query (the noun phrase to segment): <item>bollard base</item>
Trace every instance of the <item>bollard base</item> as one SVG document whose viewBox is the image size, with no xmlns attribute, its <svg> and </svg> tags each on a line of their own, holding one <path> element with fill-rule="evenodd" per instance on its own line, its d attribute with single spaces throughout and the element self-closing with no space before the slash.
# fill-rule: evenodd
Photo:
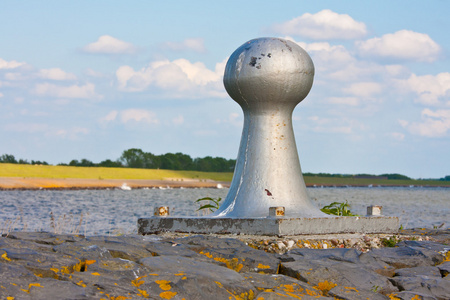
<svg viewBox="0 0 450 300">
<path fill-rule="evenodd" d="M 342 234 L 349 233 L 394 233 L 398 232 L 399 226 L 399 221 L 398 217 L 373 216 L 369 217 L 337 217 L 315 218 L 288 218 L 284 217 L 250 218 L 215 218 L 193 217 L 160 217 L 142 218 L 138 219 L 138 233 L 143 235 L 164 232 L 174 232 L 208 234 L 231 234 L 281 236 L 302 235 Z"/>
</svg>

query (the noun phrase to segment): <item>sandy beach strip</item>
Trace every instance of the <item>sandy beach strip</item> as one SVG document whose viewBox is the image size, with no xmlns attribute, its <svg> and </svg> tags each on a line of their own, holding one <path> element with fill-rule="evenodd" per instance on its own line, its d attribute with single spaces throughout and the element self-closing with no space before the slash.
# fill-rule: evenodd
<svg viewBox="0 0 450 300">
<path fill-rule="evenodd" d="M 218 186 L 225 187 L 229 187 L 230 182 L 221 182 L 209 180 L 181 179 L 152 180 L 132 179 L 77 179 L 69 178 L 63 179 L 59 178 L 9 177 L 0 177 L 0 190 L 25 190 L 48 189 L 96 189 L 119 188 L 126 186 L 134 189 L 137 188 L 182 188 L 217 188 Z"/>
</svg>

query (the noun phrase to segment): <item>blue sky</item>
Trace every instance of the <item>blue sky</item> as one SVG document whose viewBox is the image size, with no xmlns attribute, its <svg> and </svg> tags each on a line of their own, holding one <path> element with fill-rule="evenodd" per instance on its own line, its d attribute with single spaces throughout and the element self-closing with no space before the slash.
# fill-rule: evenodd
<svg viewBox="0 0 450 300">
<path fill-rule="evenodd" d="M 120 157 L 123 150 L 136 147 L 155 154 L 182 152 L 194 157 L 217 156 L 236 159 L 241 134 L 243 118 L 241 109 L 226 93 L 222 83 L 223 70 L 227 59 L 236 48 L 252 38 L 271 36 L 292 39 L 310 54 L 316 69 L 314 85 L 309 95 L 294 111 L 293 124 L 303 172 L 354 173 L 400 173 L 415 178 L 438 178 L 450 174 L 450 38 L 448 34 L 450 5 L 449 1 L 284 1 L 277 3 L 270 1 L 45 1 L 2 1 L 0 11 L 0 153 L 30 160 L 44 160 L 52 164 L 85 158 L 97 162 Z"/>
</svg>

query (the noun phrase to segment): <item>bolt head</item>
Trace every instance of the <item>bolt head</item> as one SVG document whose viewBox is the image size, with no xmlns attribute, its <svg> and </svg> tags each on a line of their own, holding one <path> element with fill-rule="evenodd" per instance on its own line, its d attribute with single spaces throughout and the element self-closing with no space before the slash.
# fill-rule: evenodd
<svg viewBox="0 0 450 300">
<path fill-rule="evenodd" d="M 305 50 L 295 43 L 291 41 L 278 38 L 258 38 L 247 42 L 234 51 L 227 63 L 224 76 L 224 85 L 229 95 L 243 107 L 260 106 L 266 104 L 287 103 L 296 105 L 306 97 L 312 87 L 314 74 L 314 66 L 312 60 Z"/>
</svg>

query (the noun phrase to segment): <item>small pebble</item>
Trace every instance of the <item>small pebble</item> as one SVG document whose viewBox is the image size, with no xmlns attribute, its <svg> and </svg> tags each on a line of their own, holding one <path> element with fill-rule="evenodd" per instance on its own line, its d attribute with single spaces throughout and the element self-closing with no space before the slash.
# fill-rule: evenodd
<svg viewBox="0 0 450 300">
<path fill-rule="evenodd" d="M 283 249 L 287 247 L 286 246 L 283 242 L 279 241 L 281 242 L 277 242 L 278 249 L 283 250 Z"/>
<path fill-rule="evenodd" d="M 292 240 L 290 240 L 286 242 L 286 246 L 289 250 L 290 249 L 294 246 L 295 242 Z"/>
</svg>

